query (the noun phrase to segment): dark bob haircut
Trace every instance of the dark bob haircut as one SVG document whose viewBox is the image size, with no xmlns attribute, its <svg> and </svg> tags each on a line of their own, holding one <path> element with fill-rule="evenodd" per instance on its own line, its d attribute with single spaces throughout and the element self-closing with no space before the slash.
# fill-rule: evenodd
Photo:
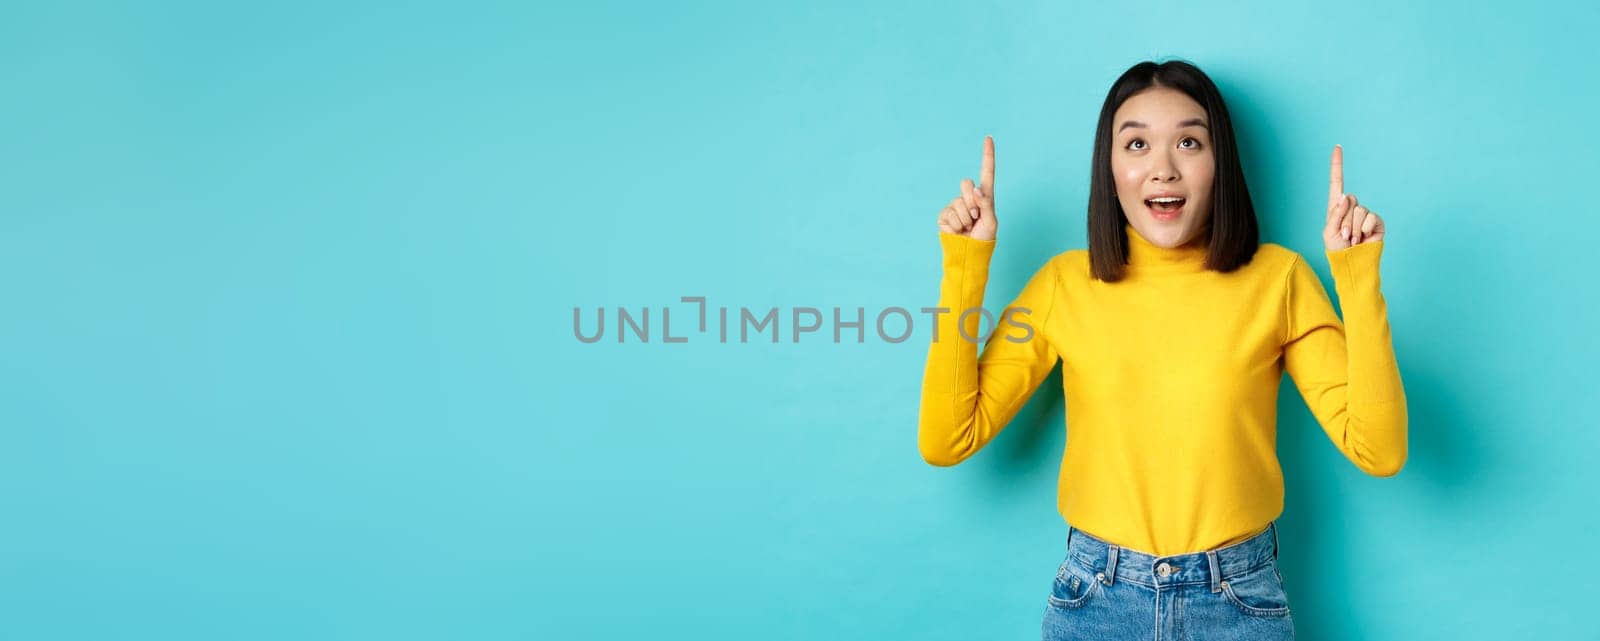
<svg viewBox="0 0 1600 641">
<path fill-rule="evenodd" d="M 1234 130 L 1221 94 L 1210 78 L 1197 67 L 1184 61 L 1172 60 L 1161 63 L 1147 61 L 1138 63 L 1123 73 L 1112 86 L 1102 106 L 1095 135 L 1088 209 L 1088 235 L 1091 270 L 1094 277 L 1105 282 L 1120 281 L 1125 274 L 1129 249 L 1124 224 L 1128 220 L 1116 196 L 1115 179 L 1111 169 L 1113 122 L 1116 111 L 1129 97 L 1152 87 L 1166 87 L 1181 91 L 1203 107 L 1207 115 L 1215 163 L 1215 172 L 1211 195 L 1212 208 L 1206 268 L 1221 272 L 1231 272 L 1250 262 L 1259 246 L 1259 227 L 1240 161 Z"/>
</svg>

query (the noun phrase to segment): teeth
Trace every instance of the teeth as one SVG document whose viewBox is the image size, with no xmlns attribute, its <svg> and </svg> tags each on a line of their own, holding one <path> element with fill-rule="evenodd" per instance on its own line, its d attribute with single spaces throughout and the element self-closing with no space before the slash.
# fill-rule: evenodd
<svg viewBox="0 0 1600 641">
<path fill-rule="evenodd" d="M 1163 203 L 1174 203 L 1181 202 L 1185 199 L 1178 197 L 1162 197 L 1160 198 L 1156 198 L 1150 199 L 1150 202 Z"/>
</svg>

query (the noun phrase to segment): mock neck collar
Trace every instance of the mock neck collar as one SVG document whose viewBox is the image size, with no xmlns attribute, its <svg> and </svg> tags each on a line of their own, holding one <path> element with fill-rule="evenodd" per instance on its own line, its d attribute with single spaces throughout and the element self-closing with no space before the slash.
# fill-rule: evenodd
<svg viewBox="0 0 1600 641">
<path fill-rule="evenodd" d="M 1205 263 L 1209 250 L 1206 244 L 1206 234 L 1201 234 L 1181 247 L 1167 248 L 1155 245 L 1146 239 L 1129 223 L 1124 221 L 1124 231 L 1128 240 L 1128 264 L 1132 269 L 1140 271 L 1201 271 L 1205 269 Z"/>
</svg>

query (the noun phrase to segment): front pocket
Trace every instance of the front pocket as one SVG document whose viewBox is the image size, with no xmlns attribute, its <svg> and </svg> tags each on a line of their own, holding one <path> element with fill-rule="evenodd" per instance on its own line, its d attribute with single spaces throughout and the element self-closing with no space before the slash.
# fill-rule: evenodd
<svg viewBox="0 0 1600 641">
<path fill-rule="evenodd" d="M 1224 596 L 1243 613 L 1254 616 L 1269 617 L 1278 617 L 1287 616 L 1290 611 L 1288 599 L 1274 564 L 1268 564 L 1242 574 L 1229 577 L 1222 582 L 1221 589 Z"/>
<path fill-rule="evenodd" d="M 1069 559 L 1062 563 L 1054 580 L 1048 599 L 1049 604 L 1058 608 L 1069 609 L 1078 608 L 1091 599 L 1101 586 L 1100 580 Z"/>
</svg>

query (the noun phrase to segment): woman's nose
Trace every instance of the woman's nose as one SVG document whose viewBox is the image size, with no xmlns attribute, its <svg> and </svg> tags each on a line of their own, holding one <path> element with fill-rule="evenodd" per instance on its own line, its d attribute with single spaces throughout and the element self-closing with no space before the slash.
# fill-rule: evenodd
<svg viewBox="0 0 1600 641">
<path fill-rule="evenodd" d="M 1178 175 L 1174 164 L 1164 158 L 1157 159 L 1152 171 L 1152 177 L 1159 182 L 1166 182 L 1177 179 Z"/>
</svg>

